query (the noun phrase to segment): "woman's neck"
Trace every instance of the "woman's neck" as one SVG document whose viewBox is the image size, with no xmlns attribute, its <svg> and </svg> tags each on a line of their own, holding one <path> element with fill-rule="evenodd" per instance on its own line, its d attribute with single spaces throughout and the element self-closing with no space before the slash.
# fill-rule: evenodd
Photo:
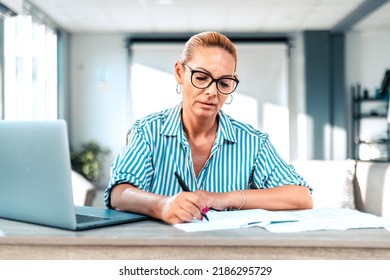
<svg viewBox="0 0 390 280">
<path fill-rule="evenodd" d="M 187 138 L 193 139 L 200 138 L 215 137 L 218 125 L 217 116 L 214 118 L 196 118 L 187 116 L 183 111 L 182 113 L 182 119 L 184 131 L 186 134 Z"/>
</svg>

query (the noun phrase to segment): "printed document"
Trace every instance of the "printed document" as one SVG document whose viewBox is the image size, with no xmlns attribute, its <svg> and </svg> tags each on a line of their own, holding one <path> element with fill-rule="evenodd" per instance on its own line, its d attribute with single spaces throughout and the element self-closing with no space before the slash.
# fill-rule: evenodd
<svg viewBox="0 0 390 280">
<path fill-rule="evenodd" d="M 247 227 L 262 227 L 271 232 L 279 233 L 308 231 L 319 230 L 343 230 L 361 228 L 390 228 L 390 219 L 381 217 L 351 209 L 331 208 L 320 208 L 318 209 L 287 211 L 269 211 L 261 209 L 230 211 L 211 211 L 207 213 L 209 221 L 204 220 L 200 221 L 195 219 L 188 223 L 175 224 L 174 227 L 188 232 L 229 229 Z"/>
<path fill-rule="evenodd" d="M 264 225 L 264 228 L 269 231 L 282 233 L 289 232 L 296 232 L 320 230 L 342 230 L 364 228 L 385 228 L 390 226 L 390 219 L 381 217 L 351 209 L 331 208 L 320 208 L 318 209 L 291 211 L 287 213 L 293 213 L 300 222 L 294 223 L 289 223 L 291 222 Z"/>
</svg>

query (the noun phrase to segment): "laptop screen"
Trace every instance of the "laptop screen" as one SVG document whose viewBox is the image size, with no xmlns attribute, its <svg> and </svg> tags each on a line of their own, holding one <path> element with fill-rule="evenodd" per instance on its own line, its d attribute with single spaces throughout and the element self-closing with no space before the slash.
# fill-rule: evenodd
<svg viewBox="0 0 390 280">
<path fill-rule="evenodd" d="M 71 170 L 67 126 L 64 120 L 55 121 L 0 121 L 0 217 L 48 225 L 75 228 L 75 219 L 71 181 Z"/>
</svg>

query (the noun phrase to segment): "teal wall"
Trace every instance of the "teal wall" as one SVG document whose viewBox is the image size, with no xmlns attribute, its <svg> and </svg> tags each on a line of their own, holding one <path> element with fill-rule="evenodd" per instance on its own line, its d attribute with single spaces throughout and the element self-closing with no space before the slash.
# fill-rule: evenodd
<svg viewBox="0 0 390 280">
<path fill-rule="evenodd" d="M 313 159 L 334 159 L 334 151 L 337 144 L 337 140 L 333 130 L 337 127 L 346 130 L 344 79 L 344 35 L 327 31 L 304 31 L 305 67 L 305 81 L 306 113 L 312 121 L 312 135 L 313 139 L 312 144 L 313 151 L 312 152 Z"/>
</svg>

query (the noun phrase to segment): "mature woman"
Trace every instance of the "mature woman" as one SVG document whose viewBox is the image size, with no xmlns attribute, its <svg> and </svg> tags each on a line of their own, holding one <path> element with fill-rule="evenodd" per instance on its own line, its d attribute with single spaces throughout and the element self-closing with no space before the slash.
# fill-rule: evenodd
<svg viewBox="0 0 390 280">
<path fill-rule="evenodd" d="M 246 209 L 259 208 L 271 210 L 300 209 L 312 208 L 311 190 L 303 178 L 296 174 L 293 167 L 285 163 L 272 146 L 267 135 L 246 124 L 236 121 L 225 114 L 221 109 L 239 84 L 236 72 L 237 58 L 236 49 L 228 38 L 218 32 L 204 32 L 193 36 L 186 43 L 180 61 L 175 61 L 174 70 L 177 85 L 177 92 L 182 94 L 182 103 L 171 109 L 150 115 L 138 121 L 133 125 L 129 143 L 115 160 L 112 167 L 110 183 L 105 192 L 105 200 L 107 207 L 123 211 L 142 213 L 172 224 L 189 221 L 194 218 L 202 219 L 202 210 L 212 208 L 219 210 L 228 209 Z M 183 192 L 176 177 L 175 172 L 181 177 L 191 191 Z"/>
</svg>

